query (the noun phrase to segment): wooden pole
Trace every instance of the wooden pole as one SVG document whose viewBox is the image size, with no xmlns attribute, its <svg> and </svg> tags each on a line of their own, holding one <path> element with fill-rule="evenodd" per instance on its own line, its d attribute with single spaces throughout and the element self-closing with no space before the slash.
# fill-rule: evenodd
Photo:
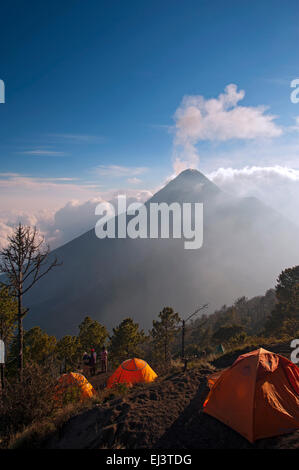
<svg viewBox="0 0 299 470">
<path fill-rule="evenodd" d="M 182 320 L 182 359 L 184 359 L 185 351 L 185 320 Z"/>
<path fill-rule="evenodd" d="M 3 340 L 1 338 L 0 340 L 0 379 L 1 391 L 5 390 L 4 389 L 4 373 L 5 355 L 5 344 Z"/>
</svg>

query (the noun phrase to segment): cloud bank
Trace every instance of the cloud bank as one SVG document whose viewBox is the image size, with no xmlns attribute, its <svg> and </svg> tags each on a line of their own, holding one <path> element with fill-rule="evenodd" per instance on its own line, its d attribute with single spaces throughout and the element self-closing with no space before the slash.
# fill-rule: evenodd
<svg viewBox="0 0 299 470">
<path fill-rule="evenodd" d="M 144 202 L 152 196 L 152 192 L 147 190 L 131 189 L 127 190 L 114 190 L 104 193 L 100 196 L 91 198 L 83 202 L 76 200 L 69 201 L 57 210 L 40 210 L 33 213 L 29 211 L 6 210 L 0 210 L 0 247 L 6 244 L 7 236 L 12 234 L 13 229 L 19 221 L 25 224 L 37 226 L 52 248 L 59 246 L 84 233 L 95 226 L 97 219 L 95 215 L 95 208 L 98 203 L 106 201 L 116 205 L 116 199 L 119 194 L 126 194 L 128 205 L 132 202 Z M 212 181 L 229 194 L 239 197 L 254 196 L 283 214 L 298 225 L 299 215 L 298 203 L 299 197 L 299 170 L 277 165 L 275 166 L 247 166 L 240 169 L 232 168 L 220 168 L 206 175 Z"/>
<path fill-rule="evenodd" d="M 94 227 L 98 219 L 95 213 L 95 209 L 98 204 L 108 202 L 117 206 L 117 196 L 121 194 L 126 194 L 127 200 L 127 204 L 134 202 L 144 202 L 152 196 L 151 192 L 147 190 L 133 189 L 127 190 L 111 190 L 104 195 L 82 202 L 75 200 L 69 201 L 62 207 L 57 210 L 42 210 L 34 212 L 13 210 L 8 211 L 4 210 L 0 210 L 0 249 L 7 244 L 7 236 L 12 235 L 14 227 L 20 222 L 25 225 L 36 226 L 52 249 L 62 245 L 81 235 Z"/>
<path fill-rule="evenodd" d="M 197 168 L 199 160 L 199 155 L 196 146 L 200 141 L 227 141 L 233 139 L 254 139 L 279 137 L 282 133 L 282 129 L 274 122 L 276 116 L 269 114 L 265 114 L 268 109 L 264 106 L 250 107 L 246 106 L 242 106 L 238 104 L 245 96 L 244 90 L 238 91 L 236 84 L 230 84 L 225 87 L 225 92 L 221 94 L 216 98 L 206 99 L 202 96 L 196 95 L 184 97 L 174 116 L 175 124 L 174 151 L 174 161 L 173 165 L 176 174 L 187 168 Z"/>
<path fill-rule="evenodd" d="M 223 190 L 235 196 L 242 197 L 246 197 L 250 196 L 255 197 L 272 207 L 297 224 L 299 220 L 299 210 L 298 206 L 299 194 L 299 170 L 282 166 L 276 165 L 267 167 L 255 166 L 247 166 L 241 169 L 227 168 L 220 168 L 213 172 L 207 175 L 211 180 Z"/>
</svg>

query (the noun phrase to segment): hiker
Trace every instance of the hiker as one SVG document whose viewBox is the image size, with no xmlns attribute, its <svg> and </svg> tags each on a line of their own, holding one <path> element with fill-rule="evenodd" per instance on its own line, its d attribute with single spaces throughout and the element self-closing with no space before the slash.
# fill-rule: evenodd
<svg viewBox="0 0 299 470">
<path fill-rule="evenodd" d="M 87 364 L 88 366 L 90 357 L 87 352 L 84 352 L 83 357 L 83 362 L 86 366 Z"/>
<path fill-rule="evenodd" d="M 85 351 L 83 355 L 83 359 L 82 357 L 83 363 L 83 371 L 84 375 L 87 375 L 89 371 L 89 367 L 90 357 L 86 351 Z"/>
<path fill-rule="evenodd" d="M 108 353 L 105 347 L 106 346 L 103 346 L 101 354 L 101 369 L 102 373 L 107 372 L 108 366 L 107 368 L 108 360 Z"/>
<path fill-rule="evenodd" d="M 96 354 L 95 349 L 92 348 L 91 351 L 90 359 L 89 360 L 90 372 L 91 376 L 95 375 L 96 371 Z"/>
</svg>

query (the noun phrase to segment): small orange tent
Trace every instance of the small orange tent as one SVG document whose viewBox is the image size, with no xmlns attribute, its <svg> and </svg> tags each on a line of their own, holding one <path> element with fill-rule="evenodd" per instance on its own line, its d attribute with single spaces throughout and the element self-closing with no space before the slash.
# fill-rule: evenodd
<svg viewBox="0 0 299 470">
<path fill-rule="evenodd" d="M 151 382 L 156 379 L 157 375 L 149 365 L 144 360 L 136 358 L 132 358 L 125 361 L 119 366 L 108 380 L 107 384 L 107 388 L 111 388 L 115 385 L 119 383 L 125 383 L 131 387 L 134 383 Z"/>
<path fill-rule="evenodd" d="M 261 348 L 239 357 L 230 368 L 226 369 L 221 373 L 212 374 L 207 380 L 210 387 L 210 392 L 204 404 L 204 412 L 218 419 L 238 432 L 251 442 L 261 438 L 265 438 L 289 433 L 299 429 L 299 367 L 284 357 Z"/>
<path fill-rule="evenodd" d="M 82 401 L 87 398 L 90 398 L 95 395 L 95 390 L 89 382 L 84 375 L 77 373 L 70 372 L 62 375 L 58 380 L 55 396 L 56 400 L 60 402 L 64 402 L 66 400 L 78 399 Z"/>
</svg>

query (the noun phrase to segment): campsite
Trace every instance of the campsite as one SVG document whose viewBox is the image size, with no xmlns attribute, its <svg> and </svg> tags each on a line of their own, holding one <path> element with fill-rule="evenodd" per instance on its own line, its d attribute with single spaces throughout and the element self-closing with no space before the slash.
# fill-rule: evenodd
<svg viewBox="0 0 299 470">
<path fill-rule="evenodd" d="M 41 454 L 39 466 L 50 465 L 44 451 L 59 465 L 63 449 L 79 464 L 79 449 L 85 466 L 125 465 L 136 468 L 172 465 L 215 466 L 216 450 L 232 450 L 231 457 L 221 457 L 220 466 L 248 463 L 245 454 L 237 460 L 238 449 L 255 458 L 254 468 L 260 463 L 262 450 L 299 450 L 299 78 L 297 55 L 299 0 L 128 0 L 13 0 L 1 2 L 0 23 L 0 470 L 13 466 L 12 456 L 32 449 L 32 461 Z M 6 467 L 2 455 L 9 456 Z"/>
<path fill-rule="evenodd" d="M 271 344 L 272 353 L 262 348 L 252 351 L 250 347 L 233 352 L 223 353 L 210 361 L 200 359 L 190 364 L 183 372 L 183 362 L 177 362 L 159 375 L 143 360 L 136 358 L 127 360 L 111 371 L 86 378 L 80 373 L 64 373 L 55 385 L 55 402 L 65 412 L 52 415 L 51 419 L 45 417 L 9 439 L 8 446 L 15 449 L 39 448 L 48 449 L 235 449 L 270 449 L 299 448 L 299 368 L 287 359 L 292 351 L 288 342 Z M 247 434 L 247 423 L 253 434 Z M 256 422 L 253 428 L 252 419 Z"/>
<path fill-rule="evenodd" d="M 76 335 L 67 334 L 58 339 L 37 326 L 23 330 L 23 318 L 28 312 L 22 304 L 27 271 L 35 273 L 31 285 L 50 270 L 59 267 L 58 259 L 52 257 L 47 269 L 49 250 L 39 251 L 42 242 L 37 242 L 37 230 L 19 224 L 2 253 L 2 270 L 13 284 L 1 286 L 0 293 L 2 348 L 0 403 L 0 447 L 7 449 L 40 448 L 47 449 L 121 449 L 282 448 L 299 448 L 299 388 L 298 343 L 293 336 L 299 337 L 298 308 L 299 266 L 287 267 L 277 277 L 275 288 L 251 299 L 243 297 L 207 315 L 208 304 L 204 304 L 183 318 L 171 306 L 164 307 L 152 320 L 152 328 L 146 331 L 132 317 L 127 317 L 110 330 L 96 319 L 86 316 L 77 327 Z M 19 282 L 16 272 L 25 273 L 23 282 Z M 16 299 L 13 288 L 19 293 Z M 21 256 L 14 256 L 18 249 Z"/>
<path fill-rule="evenodd" d="M 2 327 L 6 335 L 7 359 L 3 373 L 0 399 L 0 448 L 7 449 L 41 448 L 46 449 L 167 449 L 299 448 L 299 389 L 298 344 L 293 339 L 294 330 L 298 337 L 298 299 L 297 295 L 299 268 L 295 266 L 281 271 L 274 289 L 254 299 L 239 298 L 230 306 L 225 306 L 209 315 L 205 313 L 207 305 L 202 305 L 184 319 L 171 307 L 164 307 L 152 322 L 152 328 L 146 331 L 130 317 L 125 318 L 110 331 L 97 320 L 87 317 L 77 326 L 77 335 L 66 335 L 59 339 L 49 335 L 38 326 L 23 332 L 23 346 L 20 370 L 19 330 L 15 328 L 17 304 L 6 287 L 0 291 L 0 304 L 2 308 Z M 25 230 L 21 226 L 15 231 Z"/>
<path fill-rule="evenodd" d="M 26 433 L 13 444 L 18 448 L 39 448 L 108 449 L 237 449 L 270 449 L 299 448 L 299 417 L 297 409 L 296 423 L 292 425 L 298 428 L 293 432 L 261 439 L 251 442 L 227 425 L 204 412 L 204 404 L 209 392 L 208 377 L 215 374 L 215 370 L 224 371 L 216 368 L 217 360 L 214 365 L 193 367 L 184 373 L 180 370 L 173 371 L 147 384 L 140 383 L 131 388 L 123 395 L 116 391 L 105 402 L 82 411 L 65 422 L 60 429 L 44 436 L 40 441 L 36 441 L 36 433 Z M 96 390 L 103 390 L 107 376 L 103 377 L 100 374 L 90 380 Z M 288 351 L 288 344 L 272 345 L 275 351 Z M 223 355 L 221 365 L 225 364 L 229 367 L 231 360 L 230 355 Z"/>
</svg>

